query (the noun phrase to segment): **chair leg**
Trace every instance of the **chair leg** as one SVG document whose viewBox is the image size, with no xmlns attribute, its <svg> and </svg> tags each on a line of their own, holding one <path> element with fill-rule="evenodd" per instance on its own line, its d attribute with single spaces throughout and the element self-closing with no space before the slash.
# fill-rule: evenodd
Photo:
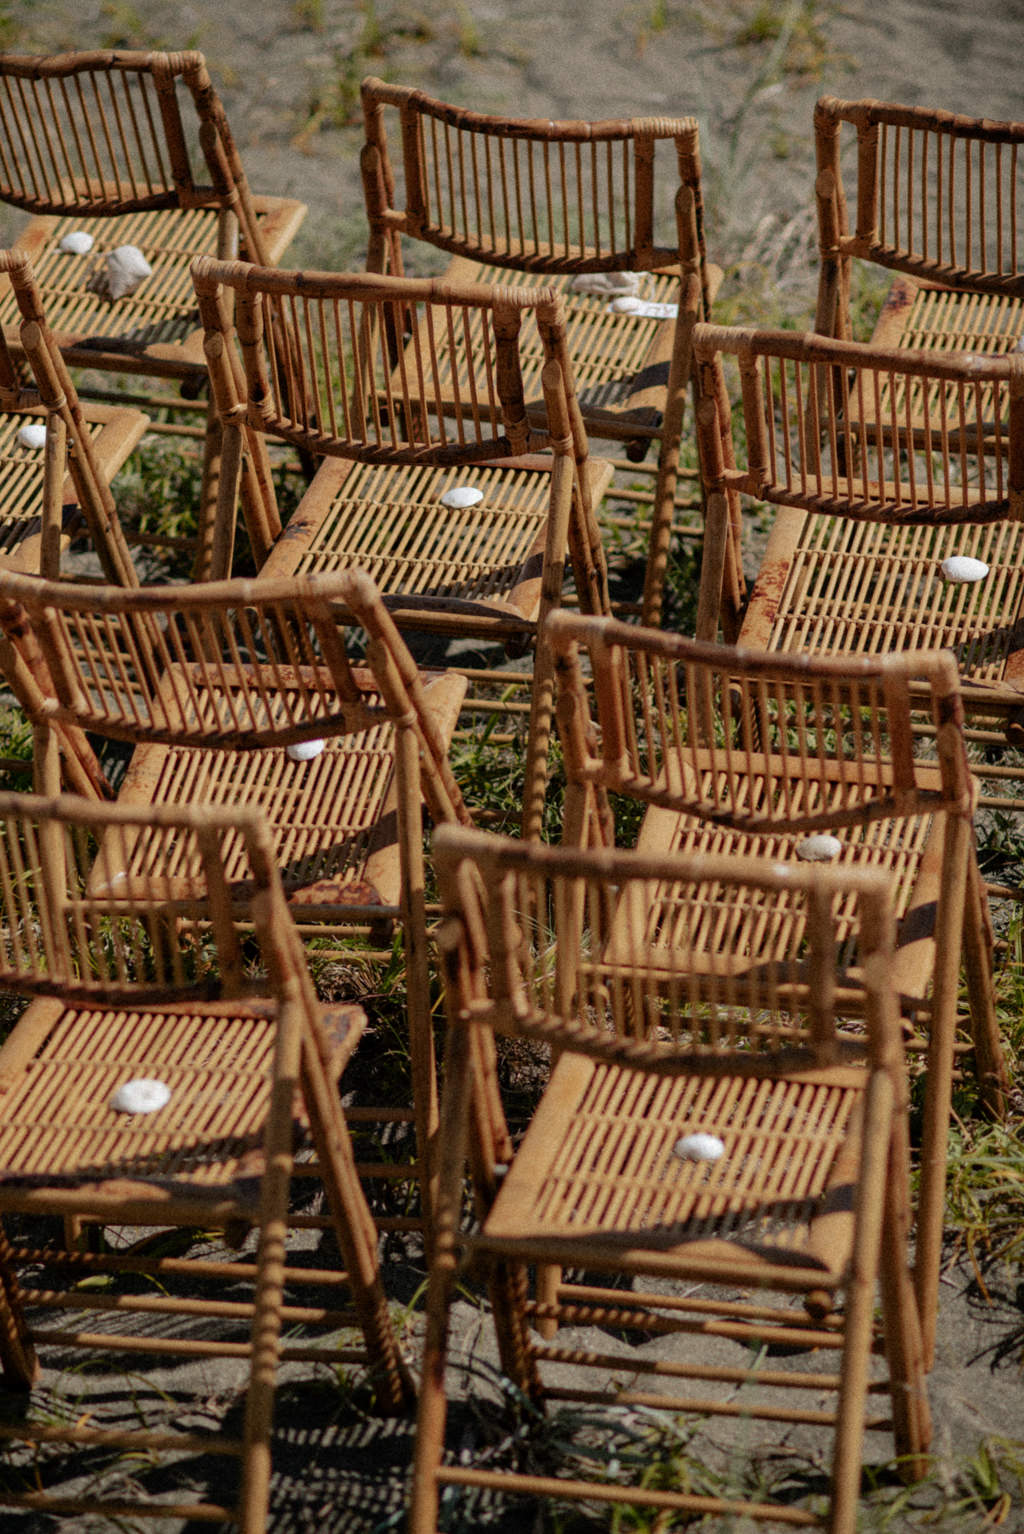
<svg viewBox="0 0 1024 1534">
<path fill-rule="evenodd" d="M 203 451 L 202 479 L 198 512 L 197 549 L 192 578 L 196 581 L 208 580 L 215 577 L 214 565 L 217 554 L 224 552 L 216 547 L 218 536 L 217 512 L 222 464 L 223 430 L 211 392 L 208 402 Z"/>
<path fill-rule="evenodd" d="M 561 1284 L 563 1271 L 562 1266 L 545 1264 L 537 1268 L 536 1286 L 537 1302 L 542 1305 L 555 1305 L 557 1298 L 558 1290 Z M 558 1320 L 556 1316 L 541 1316 L 536 1324 L 539 1335 L 546 1341 L 551 1341 L 558 1333 Z"/>
<path fill-rule="evenodd" d="M 358 1179 L 351 1142 L 336 1091 L 332 1091 L 310 1039 L 304 1043 L 301 1079 L 317 1156 L 337 1238 L 366 1345 L 378 1406 L 382 1413 L 402 1413 L 409 1407 L 413 1392 L 412 1383 L 392 1330 L 377 1260 L 377 1232 Z"/>
<path fill-rule="evenodd" d="M 245 1411 L 243 1474 L 238 1519 L 240 1534 L 265 1534 L 271 1470 L 271 1438 L 279 1352 L 280 1327 L 287 1224 L 285 1207 L 262 1227 L 259 1244 L 257 1285 L 252 1332 L 251 1372 Z"/>
<path fill-rule="evenodd" d="M 5 1382 L 9 1388 L 29 1390 L 39 1376 L 39 1363 L 24 1314 L 19 1284 L 11 1261 L 12 1253 L 5 1231 L 0 1224 L 0 1364 Z"/>
<path fill-rule="evenodd" d="M 830 1534 L 854 1534 L 859 1497 L 864 1413 L 873 1325 L 873 1312 L 884 1208 L 886 1204 L 894 1095 L 891 1080 L 879 1074 L 872 1077 L 865 1103 L 863 1149 L 856 1187 L 855 1241 L 846 1293 L 844 1335 L 829 1522 Z"/>
<path fill-rule="evenodd" d="M 975 1056 L 975 1068 L 984 1105 L 998 1120 L 1005 1120 L 1009 1085 L 994 1006 L 991 945 L 989 939 L 986 898 L 976 859 L 972 856 L 969 863 L 963 937 L 972 1037 Z"/>
</svg>

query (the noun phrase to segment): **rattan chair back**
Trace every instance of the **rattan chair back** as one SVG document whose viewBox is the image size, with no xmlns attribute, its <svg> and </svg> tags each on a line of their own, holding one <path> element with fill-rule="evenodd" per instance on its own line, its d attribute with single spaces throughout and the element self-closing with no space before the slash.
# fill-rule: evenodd
<svg viewBox="0 0 1024 1534">
<path fill-rule="evenodd" d="M 961 589 L 955 602 L 943 588 L 939 567 L 944 555 L 967 554 L 994 564 L 1006 560 L 1004 524 L 1020 522 L 1024 503 L 1024 359 L 895 350 L 786 332 L 697 325 L 693 339 L 700 386 L 699 429 L 708 523 L 697 635 L 713 639 L 721 619 L 728 637 L 736 638 L 745 595 L 738 566 L 743 496 L 804 512 L 800 537 L 810 548 L 820 527 L 820 550 L 805 559 L 811 584 L 824 577 L 836 588 L 833 609 L 816 605 L 815 637 L 798 645 L 824 652 L 955 646 L 966 679 L 995 674 L 1012 649 L 1004 602 L 1014 602 L 1014 589 L 994 593 L 990 583 Z M 917 534 L 910 580 L 894 588 L 884 580 L 858 598 L 855 626 L 839 596 L 843 576 L 854 569 L 833 538 L 833 558 L 828 557 L 827 516 L 893 529 L 877 535 L 893 559 L 910 552 L 915 528 L 951 530 Z M 746 443 L 736 442 L 731 429 L 724 358 L 736 358 Z M 753 647 L 790 648 L 788 643 L 745 627 L 743 639 Z M 789 575 L 782 569 L 771 576 L 782 589 Z"/>
<path fill-rule="evenodd" d="M 414 89 L 367 77 L 362 86 L 366 139 L 363 167 L 372 242 L 368 258 L 370 269 L 403 274 L 402 236 L 423 240 L 449 252 L 508 269 L 543 273 L 647 271 L 678 264 L 681 255 L 675 226 L 664 226 L 665 208 L 655 204 L 655 162 L 659 152 L 672 158 L 681 185 L 689 189 L 690 260 L 703 259 L 703 215 L 696 121 L 691 118 L 562 122 L 507 118 L 454 107 Z M 390 119 L 399 146 L 396 163 L 389 150 L 386 131 Z"/>
<path fill-rule="evenodd" d="M 825 96 L 816 104 L 815 125 L 818 172 L 816 186 L 822 263 L 816 328 L 830 334 L 850 337 L 849 272 L 851 257 L 866 260 L 941 288 L 996 296 L 1005 302 L 993 306 L 993 317 L 1003 323 L 986 323 L 977 350 L 1010 351 L 1020 335 L 1021 322 L 1024 185 L 1024 124 L 969 118 L 944 111 L 864 100 L 848 102 Z M 853 157 L 853 187 L 846 192 L 841 161 L 846 137 Z M 943 311 L 951 306 L 935 294 L 931 328 L 944 332 Z M 920 319 L 906 344 L 924 346 L 926 326 Z M 971 345 L 967 335 L 949 336 L 939 348 Z M 880 344 L 896 344 L 886 325 L 875 337 Z"/>
<path fill-rule="evenodd" d="M 266 260 L 266 252 L 245 175 L 222 107 L 200 52 L 167 53 L 114 50 L 41 57 L 5 53 L 0 59 L 0 85 L 5 147 L 0 150 L 0 199 L 34 213 L 101 217 L 156 210 L 218 207 L 237 216 L 245 246 L 253 259 Z"/>
<path fill-rule="evenodd" d="M 139 745 L 154 743 L 213 750 L 257 751 L 406 725 L 415 736 L 431 811 L 439 819 L 463 819 L 466 813 L 447 759 L 447 749 L 423 700 L 423 680 L 371 582 L 359 571 L 340 575 L 276 581 L 238 581 L 178 587 L 157 586 L 128 591 L 98 586 L 68 589 L 18 576 L 0 576 L 2 619 L 13 644 L 20 647 L 25 705 L 40 726 L 47 720 Z M 351 633 L 338 621 L 341 608 L 352 617 Z M 361 641 L 366 653 L 354 658 L 346 646 Z"/>
<path fill-rule="evenodd" d="M 283 894 L 271 840 L 258 815 L 244 809 L 126 808 L 74 799 L 0 795 L 0 984 L 30 1002 L 0 1052 L 6 1106 L 0 1156 L 0 1206 L 6 1214 L 47 1215 L 114 1226 L 257 1226 L 261 1240 L 254 1258 L 168 1260 L 145 1246 L 128 1256 L 41 1242 L 32 1225 L 0 1243 L 3 1368 L 11 1383 L 30 1386 L 37 1372 L 36 1346 L 52 1342 L 114 1357 L 127 1351 L 135 1371 L 139 1352 L 243 1357 L 249 1364 L 244 1431 L 237 1436 L 105 1426 L 89 1411 L 66 1429 L 27 1419 L 4 1427 L 4 1437 L 34 1446 L 34 1490 L 21 1491 L 16 1474 L 5 1479 L 0 1505 L 68 1514 L 105 1511 L 102 1476 L 67 1495 L 60 1490 L 61 1462 L 68 1445 L 154 1455 L 209 1452 L 241 1458 L 243 1486 L 236 1506 L 202 1504 L 191 1489 L 159 1506 L 159 1517 L 218 1516 L 254 1533 L 265 1526 L 270 1473 L 270 1431 L 282 1326 L 296 1313 L 282 1295 L 289 1187 L 296 1136 L 310 1130 L 354 1302 L 353 1320 L 365 1330 L 366 1358 L 379 1373 L 382 1403 L 400 1409 L 409 1389 L 390 1329 L 377 1267 L 373 1221 L 361 1193 L 335 1082 L 325 1022 Z M 135 1478 L 106 1499 L 110 1516 L 155 1515 Z M 151 872 L 125 879 L 119 871 L 142 840 Z M 194 874 L 187 898 L 165 874 L 180 861 Z M 195 1288 L 215 1278 L 232 1284 L 228 1305 Z M 164 1102 L 129 1103 L 128 1092 L 163 1090 Z M 228 1316 L 243 1319 L 243 1342 L 223 1337 Z M 196 1313 L 208 1318 L 202 1341 L 188 1332 Z M 57 1326 L 40 1324 L 46 1309 L 56 1311 Z M 106 1316 L 90 1330 L 89 1307 Z M 147 1294 L 138 1294 L 138 1274 L 147 1274 Z M 24 1290 L 15 1274 L 27 1268 Z"/>
<path fill-rule="evenodd" d="M 735 846 L 757 837 L 807 838 L 821 832 L 937 813 L 970 814 L 974 794 L 963 737 L 963 716 L 955 658 L 946 651 L 842 659 L 757 652 L 706 643 L 618 622 L 559 613 L 548 619 L 547 636 L 555 652 L 559 719 L 569 783 L 620 796 L 677 813 L 734 835 Z M 935 728 L 936 754 L 925 759 L 917 748 L 912 720 L 923 708 Z M 586 687 L 581 657 L 586 659 L 593 690 Z"/>
<path fill-rule="evenodd" d="M 876 870 L 783 869 L 751 859 L 649 856 L 629 851 L 539 847 L 444 827 L 434 850 L 447 918 L 443 933 L 450 1026 L 442 1123 L 443 1216 L 431 1280 L 427 1350 L 417 1443 L 412 1524 L 418 1534 L 435 1528 L 440 1488 L 454 1484 L 540 1497 L 591 1498 L 598 1478 L 577 1460 L 569 1477 L 443 1461 L 446 1307 L 454 1291 L 463 1155 L 469 1149 L 481 1222 L 463 1246 L 488 1271 L 502 1360 L 515 1385 L 536 1403 L 581 1400 L 613 1412 L 653 1400 L 643 1374 L 623 1385 L 610 1350 L 560 1331 L 556 1345 L 540 1342 L 529 1324 L 547 1315 L 581 1326 L 608 1326 L 750 1338 L 748 1324 L 782 1342 L 790 1327 L 819 1335 L 809 1318 L 835 1314 L 828 1291 L 847 1286 L 845 1316 L 832 1338 L 844 1351 L 833 1468 L 832 1530 L 852 1530 L 855 1516 L 878 1235 L 884 1224 L 884 1303 L 897 1441 L 916 1455 L 929 1433 L 917 1348 L 917 1316 L 901 1246 L 906 1231 L 907 1152 L 901 1110 L 906 1095 L 897 1010 L 888 977 L 893 932 L 884 876 Z M 778 903 L 799 911 L 805 937 L 800 964 L 737 971 L 724 948 L 711 958 L 694 938 L 708 909 L 772 913 Z M 809 1421 L 798 1402 L 753 1398 L 770 1377 L 688 1350 L 658 1386 L 667 1411 L 729 1412 L 721 1397 L 686 1395 L 684 1382 L 745 1379 L 744 1412 Z M 497 1087 L 494 1034 L 550 1046 L 558 1063 L 525 1135 L 512 1143 Z M 653 1491 L 640 1473 L 638 1486 L 603 1479 L 600 1498 L 672 1513 L 776 1516 L 778 1503 L 708 1494 L 672 1482 Z M 867 1030 L 854 1044 L 841 1037 L 838 912 L 855 909 L 869 994 Z M 804 1295 L 805 1307 L 770 1306 L 765 1296 L 743 1312 L 694 1288 L 702 1282 Z M 527 1302 L 523 1264 L 556 1263 L 579 1274 L 548 1301 Z M 704 1163 L 689 1158 L 684 1137 L 693 1132 L 717 1145 Z M 562 1386 L 554 1363 L 595 1371 L 595 1379 Z M 816 1230 L 817 1212 L 845 1212 Z"/>
<path fill-rule="evenodd" d="M 405 240 L 425 241 L 451 255 L 450 277 L 520 285 L 554 281 L 566 302 L 569 344 L 583 416 L 590 435 L 625 441 L 630 459 L 641 460 L 653 438 L 660 441 L 644 602 L 645 621 L 658 622 L 666 561 L 672 535 L 683 412 L 690 373 L 690 332 L 694 319 L 707 316 L 721 273 L 707 264 L 698 128 L 694 118 L 647 118 L 588 122 L 509 118 L 455 107 L 414 89 L 370 77 L 361 85 L 366 136 L 362 165 L 370 235 L 368 269 L 403 274 Z M 541 356 L 527 358 L 527 399 L 534 408 L 539 400 Z"/>
</svg>

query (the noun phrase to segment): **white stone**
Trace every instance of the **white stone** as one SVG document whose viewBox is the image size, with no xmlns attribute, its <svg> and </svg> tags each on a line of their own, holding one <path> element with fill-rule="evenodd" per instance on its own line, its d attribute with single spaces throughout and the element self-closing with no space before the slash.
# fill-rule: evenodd
<svg viewBox="0 0 1024 1534">
<path fill-rule="evenodd" d="M 151 273 L 152 269 L 142 252 L 136 246 L 126 245 L 117 248 L 107 255 L 103 264 L 86 285 L 89 290 L 112 302 L 133 294 Z"/>
<path fill-rule="evenodd" d="M 948 581 L 955 583 L 971 583 L 983 580 L 989 574 L 990 568 L 985 562 L 966 556 L 951 556 L 942 562 L 941 569 L 944 576 Z"/>
<path fill-rule="evenodd" d="M 91 250 L 94 244 L 94 236 L 85 230 L 76 230 L 66 233 L 59 242 L 58 248 L 63 252 L 74 254 L 86 254 Z"/>
<path fill-rule="evenodd" d="M 121 1085 L 110 1100 L 110 1107 L 116 1111 L 131 1114 L 147 1114 L 159 1111 L 167 1104 L 171 1096 L 171 1089 L 165 1082 L 151 1078 L 135 1078 Z"/>
<path fill-rule="evenodd" d="M 440 497 L 440 503 L 452 509 L 460 509 L 472 507 L 483 500 L 483 492 L 478 488 L 470 486 L 454 486 Z"/>
<path fill-rule="evenodd" d="M 324 751 L 326 743 L 324 739 L 311 739 L 288 744 L 285 749 L 287 756 L 293 761 L 300 762 L 312 760 Z"/>
<path fill-rule="evenodd" d="M 833 860 L 841 853 L 843 844 L 837 837 L 826 834 L 810 836 L 796 845 L 796 856 L 802 860 L 816 862 Z"/>
<path fill-rule="evenodd" d="M 614 299 L 608 307 L 614 313 L 661 319 L 675 319 L 678 314 L 678 305 L 641 300 L 634 297 L 623 297 Z"/>
<path fill-rule="evenodd" d="M 29 422 L 18 429 L 17 439 L 22 446 L 31 449 L 39 449 L 45 446 L 46 438 L 46 425 L 39 422 Z"/>
<path fill-rule="evenodd" d="M 716 1136 L 706 1133 L 695 1133 L 680 1138 L 673 1146 L 673 1154 L 681 1159 L 702 1162 L 712 1162 L 718 1160 L 725 1152 L 724 1142 Z"/>
<path fill-rule="evenodd" d="M 599 296 L 616 295 L 635 295 L 639 292 L 641 280 L 639 273 L 624 271 L 610 271 L 606 272 L 579 273 L 573 279 L 570 285 L 571 291 L 593 294 Z"/>
</svg>

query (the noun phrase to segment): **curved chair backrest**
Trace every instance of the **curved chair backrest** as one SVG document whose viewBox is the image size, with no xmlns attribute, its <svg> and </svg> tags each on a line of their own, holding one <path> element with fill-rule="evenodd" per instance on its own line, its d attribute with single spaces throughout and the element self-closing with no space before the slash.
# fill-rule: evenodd
<svg viewBox="0 0 1024 1534">
<path fill-rule="evenodd" d="M 647 807 L 639 844 L 650 852 L 670 852 L 690 840 L 751 865 L 764 860 L 813 858 L 887 863 L 897 908 L 903 910 L 916 878 L 914 859 L 901 858 L 892 823 L 909 822 L 904 844 L 915 847 L 932 814 L 950 813 L 969 823 L 974 794 L 963 737 L 963 712 L 955 660 L 949 652 L 891 654 L 879 658 L 794 656 L 709 644 L 619 622 L 561 613 L 549 617 L 544 631 L 555 656 L 559 724 L 568 783 L 565 814 L 566 840 L 614 845 L 613 795 Z M 738 924 L 734 914 L 723 929 L 709 910 L 693 928 L 696 947 L 729 947 L 746 961 L 790 950 L 800 926 L 774 925 L 753 905 Z M 935 728 L 935 754 L 922 757 L 913 717 L 924 713 Z M 849 944 L 853 929 L 843 920 L 842 941 Z"/>
<path fill-rule="evenodd" d="M 271 970 L 270 983 L 279 988 L 288 977 L 281 973 L 282 954 L 302 955 L 297 940 L 289 946 L 286 933 L 291 923 L 268 834 L 259 816 L 243 809 L 150 806 L 141 812 L 67 796 L 52 798 L 6 792 L 0 800 L 0 985 L 21 995 L 57 997 L 68 1002 L 131 1006 L 268 995 L 268 975 L 253 968 L 253 955 L 244 953 L 244 931 L 254 921 Z M 146 845 L 146 865 L 164 872 L 123 874 L 126 850 Z M 186 866 L 192 875 L 189 899 L 182 899 L 165 870 Z M 245 874 L 229 894 L 226 869 L 242 863 Z M 305 985 L 310 1002 L 314 996 L 307 976 Z"/>
<path fill-rule="evenodd" d="M 499 117 L 454 107 L 413 89 L 368 78 L 361 85 L 367 142 L 363 154 L 364 185 L 371 228 L 370 269 L 401 273 L 401 233 L 489 264 L 540 273 L 652 270 L 687 258 L 704 266 L 703 210 L 696 120 L 689 117 L 560 122 Z M 659 152 L 676 162 L 678 228 L 661 226 L 666 208 L 654 195 Z M 404 198 L 386 142 L 388 117 L 397 120 Z"/>
<path fill-rule="evenodd" d="M 237 214 L 248 254 L 256 260 L 266 256 L 247 184 L 228 124 L 201 52 L 113 51 L 72 52 L 49 57 L 0 54 L 0 116 L 4 129 L 0 146 L 0 200 L 37 213 L 103 217 L 150 209 L 222 206 Z"/>
<path fill-rule="evenodd" d="M 724 1065 L 756 1075 L 836 1063 L 844 1047 L 837 1031 L 839 929 L 853 916 L 863 939 L 869 1055 L 892 1064 L 901 1059 L 894 995 L 882 996 L 886 977 L 872 965 L 876 944 L 891 952 L 892 918 L 886 877 L 874 869 L 790 867 L 735 857 L 648 855 L 630 850 L 543 847 L 458 827 L 443 827 L 435 837 L 435 859 L 445 912 L 460 918 L 457 932 L 443 932 L 453 1021 L 487 1023 L 493 1030 L 644 1070 L 720 1071 Z M 711 905 L 722 922 L 745 922 L 753 909 L 770 923 L 776 911 L 800 927 L 805 939 L 799 957 L 758 967 L 732 955 L 725 943 L 709 950 L 700 938 Z"/>
<path fill-rule="evenodd" d="M 360 571 L 331 576 L 138 589 L 68 587 L 0 573 L 0 621 L 8 636 L 8 678 L 36 726 L 64 728 L 74 740 L 85 730 L 127 741 L 246 751 L 365 731 L 389 734 L 393 726 L 411 729 L 417 744 L 421 784 L 431 812 L 439 818 L 468 819 L 435 721 L 424 701 L 420 674 L 371 581 Z M 362 634 L 366 657 L 361 664 L 350 659 L 345 628 L 339 625 L 339 606 Z"/>
<path fill-rule="evenodd" d="M 815 117 L 818 173 L 817 194 L 824 261 L 855 257 L 948 286 L 1024 298 L 1024 155 L 1024 124 L 966 117 L 948 112 L 869 100 L 847 101 L 825 96 L 816 104 Z M 841 163 L 844 127 L 855 144 L 855 174 L 852 195 L 845 191 Z"/>
</svg>

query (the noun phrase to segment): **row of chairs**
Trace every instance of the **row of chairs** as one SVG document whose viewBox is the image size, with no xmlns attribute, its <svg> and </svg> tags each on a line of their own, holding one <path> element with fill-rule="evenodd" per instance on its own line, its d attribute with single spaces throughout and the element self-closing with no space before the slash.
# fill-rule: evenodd
<svg viewBox="0 0 1024 1534">
<path fill-rule="evenodd" d="M 50 1148 L 12 1169 L 12 1208 L 157 1223 L 257 1224 L 255 1347 L 243 1454 L 242 1526 L 259 1529 L 267 1496 L 270 1406 L 279 1299 L 290 1154 L 284 1128 L 296 1078 L 382 1403 L 396 1409 L 409 1393 L 403 1363 L 383 1330 L 370 1218 L 330 1083 L 352 1050 L 358 1018 L 328 1051 L 293 918 L 404 919 L 418 1155 L 433 1261 L 414 1526 L 433 1528 L 440 1482 L 492 1486 L 494 1472 L 441 1466 L 444 1340 L 468 1131 L 504 1367 L 529 1398 L 544 1394 L 537 1364 L 588 1361 L 551 1328 L 572 1321 L 709 1332 L 843 1352 L 841 1375 L 790 1388 L 841 1388 L 830 1525 L 849 1528 L 856 1501 L 874 1277 L 881 1275 L 893 1424 L 912 1468 L 928 1446 L 923 1385 L 934 1329 L 944 1154 L 961 945 L 968 956 L 975 1064 L 993 1105 L 1004 1091 L 956 677 L 948 661 L 806 662 L 756 658 L 612 626 L 596 509 L 611 469 L 590 459 L 586 433 L 660 445 L 644 614 L 655 619 L 674 518 L 684 393 L 695 361 L 708 521 L 698 626 L 786 650 L 763 626 L 778 604 L 778 567 L 766 562 L 748 604 L 742 576 L 739 495 L 777 501 L 789 545 L 846 513 L 935 541 L 935 522 L 1013 521 L 1018 485 L 1014 361 L 941 360 L 936 382 L 922 358 L 845 342 L 731 332 L 706 323 L 715 278 L 705 261 L 695 124 L 508 125 L 369 80 L 364 89 L 371 274 L 357 279 L 276 271 L 244 221 L 237 158 L 198 64 L 134 56 L 115 66 L 157 96 L 148 113 L 113 104 L 102 141 L 166 118 L 179 73 L 192 89 L 213 186 L 189 191 L 217 242 L 192 268 L 210 379 L 199 571 L 228 575 L 240 502 L 259 580 L 175 591 L 89 591 L 3 576 L 4 664 L 37 732 L 37 780 L 47 798 L 12 821 L 42 819 L 43 870 L 74 935 L 10 982 L 37 991 L 48 966 L 66 989 L 68 1028 L 44 1093 L 83 1052 L 77 1003 L 109 989 L 108 1035 L 143 1003 L 188 1009 L 180 1037 L 267 990 L 245 968 L 239 923 L 256 926 L 276 1007 L 258 1012 L 263 1050 L 278 1018 L 278 1091 L 247 1095 L 246 1158 L 220 1142 L 197 1179 L 223 1192 L 214 1217 L 192 1187 L 167 1189 L 151 1148 L 128 1136 L 125 1191 L 55 1188 Z M 449 674 L 424 688 L 392 623 L 537 645 L 525 807 L 530 836 L 538 827 L 556 686 L 570 781 L 563 852 L 474 838 L 445 756 L 465 682 Z M 530 1131 L 515 1156 L 494 1087 L 488 1023 L 563 1051 Z M 437 822 L 438 875 L 448 916 L 440 935 L 451 1000 L 446 1102 L 438 1118 L 426 975 L 421 797 Z M 804 1312 L 732 1299 L 713 1321 L 667 1297 L 563 1282 L 562 1267 L 775 1288 L 805 1296 Z M 81 112 L 109 58 L 17 63 L 5 88 L 21 110 Z M 380 732 L 363 779 L 364 822 L 294 834 L 340 800 L 340 777 L 287 766 L 286 746 L 325 737 L 336 774 L 357 773 L 346 733 Z M 907 1269 L 906 1089 L 900 1019 L 929 1063 L 914 1280 Z M 85 729 L 136 744 L 117 811 L 56 804 L 60 769 L 99 798 L 107 791 Z M 320 462 L 298 510 L 282 528 L 266 442 L 278 438 Z M 155 322 L 102 353 L 57 331 L 67 356 L 169 375 Z M 27 153 L 40 245 L 86 215 Z M 693 1104 L 726 1145 L 716 1178 L 664 1146 Z M 849 254 L 875 253 L 863 230 L 847 244 L 839 191 L 819 315 L 839 311 Z M 794 840 L 828 826 L 849 834 L 844 871 L 794 872 Z M 653 240 L 653 165 L 658 145 L 675 150 L 676 241 Z M 614 853 L 608 792 L 648 801 L 638 859 Z M 54 1011 L 34 1003 L 12 1036 L 11 1069 L 32 1078 Z M 907 636 L 863 615 L 883 579 L 872 569 L 859 590 L 855 650 L 906 648 Z M 430 241 L 456 258 L 442 282 L 403 278 L 402 236 Z M 736 468 L 722 355 L 739 354 L 750 468 Z M 131 186 L 128 213 L 168 207 L 184 182 L 176 149 L 172 173 Z M 56 849 L 77 814 L 97 822 L 86 863 Z M 11 1278 L 14 1378 L 31 1376 L 30 1347 Z M 369 676 L 344 658 L 338 615 L 363 625 Z M 106 161 L 90 212 L 108 221 L 125 188 Z M 80 177 L 81 130 L 59 138 L 60 182 Z M 400 115 L 405 208 L 383 130 L 390 109 Z M 728 1500 L 667 1492 L 652 1507 L 732 1511 Z M 659 1092 L 660 1151 L 635 1081 L 648 1067 Z M 529 1495 L 566 1495 L 564 1479 L 511 1475 L 504 1484 Z M 567 555 L 584 619 L 556 618 Z M 440 502 L 448 489 L 483 490 L 479 520 Z M 144 806 L 188 803 L 200 794 L 230 803 L 229 817 Z M 989 615 L 986 601 L 952 611 L 942 639 Z M 922 713 L 935 735 L 935 761 L 920 763 L 913 740 Z M 583 1499 L 633 1500 L 638 1493 L 581 1479 Z M 245 803 L 269 813 L 275 835 L 257 846 Z M 624 271 L 647 274 L 637 310 L 615 281 Z M 600 752 L 578 663 L 589 652 Z M 98 932 L 107 946 L 95 988 L 80 986 L 91 965 Z M 236 217 L 249 261 L 224 260 Z M 888 904 L 895 870 L 900 937 L 895 959 Z M 367 564 L 391 612 L 362 577 L 324 574 Z M 604 210 L 621 174 L 622 230 Z M 182 1119 L 186 1162 L 197 1155 L 194 1121 Z M 50 933 L 37 905 L 16 927 Z M 757 1366 L 751 1382 L 775 1389 L 779 1372 Z M 124 1031 L 131 1069 L 150 1061 Z M 88 1137 L 95 1099 L 74 1103 Z"/>
</svg>

